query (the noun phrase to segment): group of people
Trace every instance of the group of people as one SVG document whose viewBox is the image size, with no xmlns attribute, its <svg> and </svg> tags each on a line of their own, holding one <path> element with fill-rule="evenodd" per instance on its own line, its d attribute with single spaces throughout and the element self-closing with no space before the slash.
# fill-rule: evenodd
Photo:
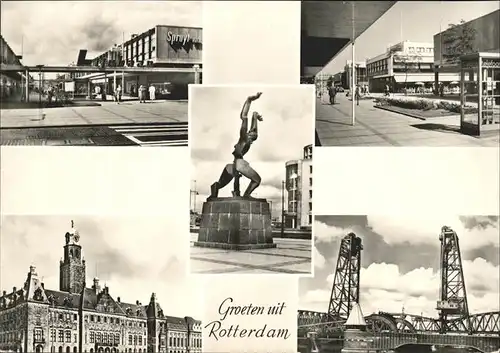
<svg viewBox="0 0 500 353">
<path fill-rule="evenodd" d="M 140 103 L 145 103 L 147 99 L 147 91 L 149 91 L 149 100 L 156 100 L 156 88 L 152 83 L 148 88 L 144 85 L 141 84 L 137 91 Z M 118 105 L 122 100 L 123 91 L 121 85 L 117 85 L 114 91 L 113 98 Z M 105 92 L 101 93 L 101 88 L 98 84 L 94 89 L 95 95 L 97 97 L 102 95 L 104 101 L 105 99 Z M 133 85 L 131 88 L 131 94 L 134 95 L 135 93 L 135 88 Z"/>
</svg>

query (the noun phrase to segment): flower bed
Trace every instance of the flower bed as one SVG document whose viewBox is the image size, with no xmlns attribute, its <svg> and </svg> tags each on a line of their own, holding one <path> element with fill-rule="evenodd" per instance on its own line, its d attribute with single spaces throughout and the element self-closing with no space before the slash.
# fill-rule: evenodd
<svg viewBox="0 0 500 353">
<path fill-rule="evenodd" d="M 434 100 L 430 99 L 415 99 L 393 98 L 388 98 L 384 97 L 382 98 L 378 98 L 375 100 L 376 106 L 383 107 L 388 107 L 392 106 L 412 110 L 419 110 L 423 111 L 438 110 L 444 110 L 456 114 L 460 114 L 461 110 L 460 104 L 451 102 Z M 472 114 L 477 113 L 477 108 L 468 106 L 464 107 L 464 114 Z"/>
</svg>

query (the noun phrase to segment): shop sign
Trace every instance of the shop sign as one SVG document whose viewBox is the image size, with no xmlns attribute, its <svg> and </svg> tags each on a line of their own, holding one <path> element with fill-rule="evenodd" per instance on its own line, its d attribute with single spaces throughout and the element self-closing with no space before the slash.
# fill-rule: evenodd
<svg viewBox="0 0 500 353">
<path fill-rule="evenodd" d="M 166 41 L 171 45 L 183 43 L 182 44 L 184 47 L 187 43 L 192 42 L 193 44 L 202 43 L 201 38 L 193 37 L 188 33 L 186 34 L 177 34 L 173 33 L 170 31 L 168 31 Z"/>
</svg>

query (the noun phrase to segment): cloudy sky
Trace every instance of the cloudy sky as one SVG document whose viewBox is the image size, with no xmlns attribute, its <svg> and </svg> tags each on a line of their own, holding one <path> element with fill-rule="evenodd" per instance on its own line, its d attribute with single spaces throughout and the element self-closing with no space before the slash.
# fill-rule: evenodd
<svg viewBox="0 0 500 353">
<path fill-rule="evenodd" d="M 499 9 L 500 5 L 497 1 L 399 1 L 357 39 L 355 51 L 356 61 L 363 61 L 383 53 L 388 46 L 395 44 L 404 40 L 433 43 L 433 36 L 440 32 L 440 28 L 446 29 L 450 23 L 456 24 L 462 20 L 469 21 L 487 14 Z M 344 50 L 324 68 L 323 73 L 336 73 L 343 70 L 347 60 L 352 60 L 352 52 L 350 46 Z"/>
<path fill-rule="evenodd" d="M 190 115 L 190 135 L 192 171 L 191 178 L 196 181 L 196 188 L 200 194 L 197 198 L 197 210 L 201 211 L 201 205 L 209 195 L 210 185 L 217 180 L 226 164 L 233 162 L 232 150 L 238 140 L 241 123 L 240 112 L 247 97 L 261 91 L 263 96 L 252 103 L 249 116 L 257 110 L 264 118 L 258 125 L 259 136 L 250 149 L 245 158 L 260 175 L 262 179 L 261 184 L 252 195 L 272 201 L 275 216 L 281 205 L 281 182 L 285 177 L 285 162 L 291 160 L 303 158 L 303 147 L 313 142 L 314 106 L 313 88 L 308 86 L 260 87 L 193 87 L 190 97 L 191 110 Z M 222 197 L 231 195 L 232 182 L 225 188 L 218 194 Z M 243 177 L 240 181 L 241 193 L 245 191 L 249 181 Z"/>
<path fill-rule="evenodd" d="M 406 313 L 421 314 L 437 318 L 437 313 L 434 308 L 438 299 L 440 278 L 439 269 L 440 246 L 439 235 L 442 226 L 447 225 L 455 231 L 459 239 L 470 313 L 476 313 L 500 310 L 499 297 L 499 274 L 500 270 L 499 241 L 499 218 L 495 216 L 432 217 L 404 216 L 385 217 L 377 216 L 316 216 L 314 227 L 315 237 L 315 278 L 301 278 L 299 284 L 299 309 L 327 312 L 340 241 L 343 237 L 352 231 L 363 239 L 360 305 L 365 315 L 378 311 L 401 312 L 403 305 Z"/>
<path fill-rule="evenodd" d="M 17 55 L 23 54 L 23 63 L 29 65 L 67 65 L 76 60 L 80 49 L 88 49 L 87 58 L 99 54 L 113 46 L 122 42 L 123 34 L 127 40 L 133 33 L 141 33 L 157 25 L 202 26 L 202 2 L 178 1 L 49 1 L 2 1 L 1 22 L 1 34 Z"/>
<path fill-rule="evenodd" d="M 11 291 L 14 286 L 21 288 L 31 265 L 36 266 L 39 277 L 43 278 L 46 288 L 59 290 L 59 261 L 63 254 L 63 247 L 65 243 L 65 233 L 71 228 L 70 223 L 72 218 L 80 234 L 80 243 L 86 263 L 86 273 L 87 287 L 91 287 L 93 278 L 97 275 L 100 279 L 101 285 L 107 284 L 111 294 L 115 299 L 120 295 L 122 302 L 134 303 L 137 299 L 144 304 L 148 304 L 152 292 L 156 293 L 161 306 L 167 315 L 180 316 L 188 315 L 201 319 L 203 301 L 202 292 L 194 279 L 188 280 L 186 272 L 188 243 L 182 235 L 189 236 L 183 223 L 157 217 L 151 218 L 110 218 L 54 216 L 3 216 L 1 226 L 1 249 L 0 290 Z"/>
</svg>

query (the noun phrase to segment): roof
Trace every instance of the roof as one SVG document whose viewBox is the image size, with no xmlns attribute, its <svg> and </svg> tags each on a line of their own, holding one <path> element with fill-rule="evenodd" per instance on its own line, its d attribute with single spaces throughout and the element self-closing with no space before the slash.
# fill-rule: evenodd
<svg viewBox="0 0 500 353">
<path fill-rule="evenodd" d="M 48 299 L 52 306 L 56 307 L 75 308 L 75 309 L 79 308 L 80 302 L 80 294 L 73 294 L 71 293 L 44 289 L 45 293 Z"/>
<path fill-rule="evenodd" d="M 350 313 L 345 325 L 349 328 L 350 327 L 366 327 L 366 322 L 360 307 L 358 303 L 354 302 Z"/>
</svg>

